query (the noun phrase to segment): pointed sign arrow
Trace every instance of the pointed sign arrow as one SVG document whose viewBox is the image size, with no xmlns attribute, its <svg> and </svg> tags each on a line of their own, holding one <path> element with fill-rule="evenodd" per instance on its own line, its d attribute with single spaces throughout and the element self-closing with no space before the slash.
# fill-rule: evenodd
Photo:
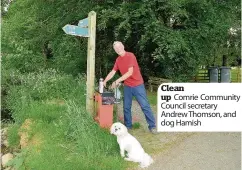
<svg viewBox="0 0 242 170">
<path fill-rule="evenodd" d="M 78 26 L 80 27 L 84 27 L 82 28 L 87 27 L 88 27 L 88 18 L 86 18 L 84 19 L 79 21 Z"/>
<path fill-rule="evenodd" d="M 74 35 L 82 37 L 89 37 L 88 30 L 88 28 L 82 28 L 77 26 L 66 24 L 68 25 L 66 25 L 62 28 L 66 34 Z"/>
</svg>

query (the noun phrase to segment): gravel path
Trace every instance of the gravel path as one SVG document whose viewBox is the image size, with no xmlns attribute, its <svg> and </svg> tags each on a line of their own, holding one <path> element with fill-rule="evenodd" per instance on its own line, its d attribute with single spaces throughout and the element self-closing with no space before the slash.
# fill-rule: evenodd
<svg viewBox="0 0 242 170">
<path fill-rule="evenodd" d="M 155 163 L 148 168 L 148 170 L 205 170 L 241 170 L 241 140 L 240 133 L 198 133 L 191 136 L 163 152 L 154 156 Z"/>
</svg>

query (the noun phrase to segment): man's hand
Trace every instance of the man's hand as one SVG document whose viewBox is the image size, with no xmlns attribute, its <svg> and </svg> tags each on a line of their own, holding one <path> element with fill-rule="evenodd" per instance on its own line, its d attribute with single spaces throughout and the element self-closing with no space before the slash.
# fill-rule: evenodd
<svg viewBox="0 0 242 170">
<path fill-rule="evenodd" d="M 117 87 L 119 83 L 120 82 L 114 81 L 111 86 L 111 89 L 113 89 Z"/>
<path fill-rule="evenodd" d="M 104 86 L 105 87 L 106 87 L 106 83 L 113 77 L 116 72 L 115 70 L 112 70 L 107 76 L 104 80 L 103 84 Z"/>
<path fill-rule="evenodd" d="M 108 82 L 104 81 L 103 83 L 104 87 L 106 87 L 106 83 Z"/>
</svg>

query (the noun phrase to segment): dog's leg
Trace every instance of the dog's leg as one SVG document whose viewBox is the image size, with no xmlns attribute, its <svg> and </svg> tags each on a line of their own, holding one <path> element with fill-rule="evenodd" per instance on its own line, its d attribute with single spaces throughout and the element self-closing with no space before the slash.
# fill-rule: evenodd
<svg viewBox="0 0 242 170">
<path fill-rule="evenodd" d="M 127 161 L 133 161 L 133 159 L 127 158 L 123 158 Z"/>
<path fill-rule="evenodd" d="M 123 146 L 121 144 L 120 147 L 120 153 L 121 157 L 125 157 L 125 151 Z"/>
<path fill-rule="evenodd" d="M 125 158 L 126 161 L 139 162 L 141 162 L 139 160 L 134 157 L 133 158 L 131 154 L 131 157 L 129 154 L 127 158 Z"/>
</svg>

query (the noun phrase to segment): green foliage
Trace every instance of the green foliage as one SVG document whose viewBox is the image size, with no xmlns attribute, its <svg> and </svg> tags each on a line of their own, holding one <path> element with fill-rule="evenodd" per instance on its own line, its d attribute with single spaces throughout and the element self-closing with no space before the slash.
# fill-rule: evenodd
<svg viewBox="0 0 242 170">
<path fill-rule="evenodd" d="M 15 111 L 13 114 L 14 119 L 20 121 L 18 122 L 23 122 L 25 119 L 30 118 L 34 120 L 42 120 L 46 122 L 51 122 L 54 120 L 55 120 L 64 114 L 65 110 L 66 110 L 64 106 L 58 105 L 58 103 L 48 103 L 48 101 L 44 102 L 36 101 L 22 101 L 22 105 L 23 104 L 23 107 L 13 110 Z M 24 104 L 23 102 L 27 102 L 25 103 Z"/>
<path fill-rule="evenodd" d="M 142 72 L 145 78 L 149 76 L 158 76 L 170 78 L 176 81 L 183 81 L 189 78 L 196 73 L 200 65 L 215 65 L 220 63 L 222 55 L 226 53 L 233 62 L 240 53 L 240 35 L 238 34 L 231 37 L 228 30 L 233 27 L 234 29 L 240 28 L 240 1 L 211 1 L 203 0 L 199 1 L 189 0 L 158 0 L 150 1 L 146 0 L 138 1 L 117 1 L 113 0 L 107 1 L 60 1 L 56 4 L 51 1 L 38 1 L 28 0 L 26 1 L 14 1 L 11 5 L 7 14 L 3 20 L 3 52 L 8 50 L 15 51 L 16 50 L 8 46 L 14 41 L 29 50 L 32 50 L 36 54 L 42 54 L 47 60 L 48 67 L 58 68 L 61 71 L 75 75 L 86 70 L 86 50 L 87 46 L 86 39 L 72 36 L 65 34 L 61 28 L 67 24 L 71 24 L 76 25 L 80 19 L 86 18 L 88 13 L 92 10 L 97 12 L 96 74 L 97 77 L 105 77 L 108 72 L 112 69 L 116 56 L 112 48 L 112 44 L 114 40 L 120 40 L 124 42 L 127 50 L 135 53 L 139 62 Z M 227 47 L 227 41 L 231 41 L 231 46 Z"/>
<path fill-rule="evenodd" d="M 83 107 L 77 106 L 75 103 L 71 102 L 68 106 L 67 114 L 67 118 L 66 118 L 69 123 L 69 127 L 68 136 L 71 139 L 76 140 L 78 147 L 79 150 L 88 153 L 93 156 L 101 154 L 108 155 L 118 154 L 118 152 L 113 152 L 114 150 L 118 151 L 119 150 L 116 141 L 115 137 L 109 135 L 109 131 L 106 131 L 100 130 L 98 124 L 94 123 L 93 124 L 93 119 L 91 115 L 86 113 L 85 108 Z M 101 150 L 96 150 L 96 148 L 98 148 Z"/>
<path fill-rule="evenodd" d="M 8 128 L 8 138 L 7 138 L 9 145 L 10 148 L 17 148 L 19 144 L 20 138 L 18 134 L 18 129 L 21 127 L 17 124 L 10 124 Z"/>
<path fill-rule="evenodd" d="M 2 0 L 1 3 L 1 15 L 5 15 L 6 13 L 5 8 L 6 8 L 8 4 L 8 0 Z"/>
<path fill-rule="evenodd" d="M 140 124 L 139 122 L 135 122 L 132 126 L 133 129 L 139 129 L 141 125 Z"/>
<path fill-rule="evenodd" d="M 75 76 L 82 72 L 86 72 L 86 60 L 87 56 L 86 51 L 87 45 L 87 41 L 81 42 L 79 41 L 81 40 L 72 36 L 65 35 L 61 35 L 61 36 L 56 37 L 54 41 L 49 42 L 49 46 L 52 50 L 53 58 L 48 59 L 48 65 L 53 68 L 57 69 L 65 73 L 74 75 Z"/>
<path fill-rule="evenodd" d="M 28 140 L 32 142 L 25 150 L 20 149 L 13 161 L 9 164 L 18 169 L 24 169 L 28 168 L 33 169 L 64 169 L 104 169 L 125 169 L 124 160 L 120 157 L 118 145 L 116 141 L 116 137 L 110 135 L 109 131 L 101 129 L 94 121 L 92 116 L 85 111 L 85 77 L 81 76 L 75 77 L 61 73 L 53 69 L 43 70 L 39 70 L 38 72 L 22 73 L 13 69 L 4 69 L 3 84 L 7 91 L 6 102 L 7 107 L 11 110 L 15 123 L 10 128 L 8 133 L 9 135 L 8 139 L 11 147 L 17 147 L 19 144 L 19 130 L 22 123 L 27 119 L 31 119 L 33 123 L 28 131 Z"/>
<path fill-rule="evenodd" d="M 231 71 L 231 80 L 232 82 L 241 83 L 241 71 L 242 71 L 241 67 L 236 67 L 238 68 L 233 68 Z"/>
<path fill-rule="evenodd" d="M 32 51 L 28 51 L 23 49 L 21 49 L 21 52 L 14 54 L 13 53 L 7 54 L 4 56 L 2 61 L 3 61 L 4 68 L 13 68 L 18 70 L 22 73 L 25 73 L 37 71 L 41 69 L 45 68 L 45 64 L 42 56 L 33 54 Z"/>
<path fill-rule="evenodd" d="M 85 95 L 84 97 L 85 89 L 85 84 L 81 84 L 79 80 L 72 77 L 72 76 L 60 74 L 56 70 L 50 69 L 49 70 L 37 72 L 35 73 L 21 74 L 17 71 L 10 71 L 5 74 L 3 83 L 7 88 L 9 92 L 6 98 L 6 104 L 8 109 L 9 107 L 12 112 L 13 118 L 21 122 L 29 117 L 33 118 L 41 117 L 47 121 L 51 121 L 55 117 L 61 114 L 63 109 L 62 106 L 56 106 L 53 102 L 57 104 L 59 100 L 63 102 L 68 99 L 77 97 L 82 99 L 77 102 L 84 105 L 85 101 Z M 50 115 L 49 112 L 50 112 L 55 115 Z M 80 81 L 82 79 L 79 77 Z"/>
<path fill-rule="evenodd" d="M 21 153 L 14 153 L 14 158 L 7 163 L 7 166 L 10 166 L 14 168 L 14 169 L 23 170 L 24 170 L 24 167 L 22 166 L 24 162 L 25 156 L 26 158 L 27 150 L 25 149 L 23 149 Z"/>
<path fill-rule="evenodd" d="M 113 41 L 118 40 L 124 42 L 127 51 L 131 51 L 136 55 L 145 79 L 150 76 L 158 76 L 171 79 L 175 81 L 184 81 L 196 74 L 201 64 L 206 66 L 220 64 L 222 55 L 227 55 L 230 63 L 234 63 L 236 58 L 240 55 L 240 33 L 232 34 L 227 31 L 231 28 L 240 28 L 240 1 L 185 0 L 123 1 L 112 0 L 104 1 L 88 1 L 66 0 L 55 2 L 51 0 L 45 1 L 27 0 L 23 1 L 13 1 L 10 6 L 9 11 L 3 15 L 2 26 L 2 93 L 4 97 L 3 107 L 10 110 L 16 123 L 9 129 L 9 144 L 16 147 L 19 141 L 18 129 L 25 119 L 31 118 L 35 123 L 30 133 L 30 138 L 37 134 L 41 136 L 41 145 L 30 147 L 28 151 L 22 150 L 14 160 L 12 165 L 17 169 L 105 169 L 122 169 L 126 167 L 118 152 L 118 145 L 114 136 L 103 130 L 94 122 L 92 117 L 85 110 L 86 77 L 79 74 L 86 71 L 87 39 L 64 34 L 62 28 L 67 24 L 77 25 L 78 21 L 87 17 L 88 13 L 93 9 L 97 14 L 96 59 L 96 77 L 105 77 L 112 68 L 117 56 L 112 49 Z M 151 96 L 151 103 L 155 103 L 157 97 Z"/>
<path fill-rule="evenodd" d="M 50 1 L 40 1 L 29 0 L 25 1 L 15 1 L 11 4 L 7 15 L 4 17 L 2 27 L 3 35 L 2 39 L 3 44 L 2 45 L 4 53 L 16 53 L 16 49 L 12 47 L 13 42 L 19 46 L 24 47 L 24 50 L 31 51 L 35 54 L 41 54 L 48 67 L 58 68 L 61 71 L 72 74 L 76 76 L 79 72 L 85 72 L 86 58 L 85 50 L 87 46 L 81 39 L 73 36 L 67 35 L 63 32 L 62 27 L 67 24 L 77 24 L 79 19 L 87 17 L 89 8 L 83 9 L 84 4 L 88 6 L 89 2 L 61 1 L 57 3 L 53 3 Z M 25 54 L 21 52 L 17 54 L 24 56 Z M 31 63 L 35 65 L 35 62 Z"/>
<path fill-rule="evenodd" d="M 213 1 L 171 0 L 173 1 L 159 0 L 153 1 L 143 0 L 143 2 L 126 2 L 111 8 L 100 11 L 99 32 L 106 32 L 111 39 L 117 39 L 125 42 L 127 50 L 133 51 L 137 56 L 139 62 L 140 60 L 141 69 L 144 75 L 153 75 L 170 78 L 176 81 L 183 81 L 189 79 L 189 77 L 195 74 L 200 65 L 209 65 L 213 64 L 214 57 L 217 58 L 224 53 L 217 53 L 220 49 L 224 49 L 224 46 L 227 42 L 229 36 L 228 31 L 231 27 L 239 28 L 240 22 L 238 22 L 240 10 L 240 6 L 239 1 L 228 2 L 222 1 Z M 110 44 L 108 39 L 105 45 Z M 113 23 L 119 23 L 114 25 Z"/>
<path fill-rule="evenodd" d="M 93 122 L 93 118 L 85 111 L 85 107 L 77 104 L 70 100 L 67 103 L 68 110 L 62 117 L 46 127 L 45 128 L 43 123 L 40 132 L 46 134 L 43 136 L 46 136 L 43 147 L 41 147 L 41 152 L 38 154 L 35 152 L 30 153 L 29 157 L 27 158 L 27 162 L 29 166 L 35 169 L 40 167 L 40 169 L 108 169 L 121 169 L 125 167 L 122 158 L 120 158 L 119 153 L 118 145 L 116 141 L 115 137 L 110 135 L 109 132 L 102 130 L 97 124 Z M 51 162 L 51 165 L 47 166 L 46 162 Z M 39 164 L 44 165 L 39 167 Z M 112 157 L 114 159 L 111 161 Z"/>
</svg>

